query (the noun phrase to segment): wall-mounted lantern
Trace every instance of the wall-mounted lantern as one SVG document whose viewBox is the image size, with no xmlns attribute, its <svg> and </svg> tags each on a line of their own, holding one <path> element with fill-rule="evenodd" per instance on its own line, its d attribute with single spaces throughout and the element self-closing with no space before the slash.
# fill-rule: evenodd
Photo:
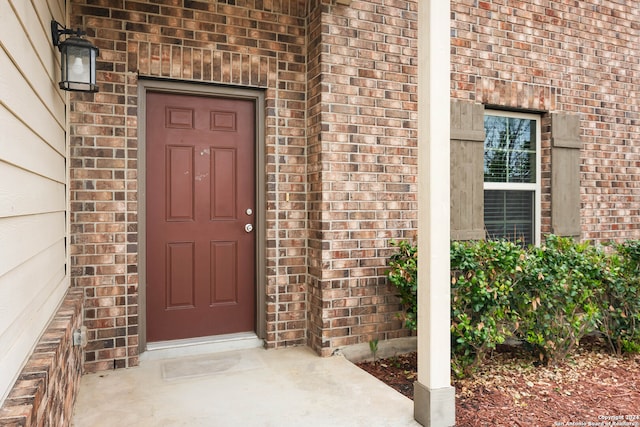
<svg viewBox="0 0 640 427">
<path fill-rule="evenodd" d="M 56 20 L 51 20 L 51 29 L 53 45 L 58 47 L 61 53 L 61 81 L 58 83 L 60 88 L 68 91 L 97 92 L 99 89 L 96 83 L 96 59 L 99 53 L 99 49 L 89 41 L 80 37 L 87 34 L 79 29 L 76 30 L 68 29 L 60 24 Z M 70 36 L 63 40 L 59 40 L 62 35 Z"/>
</svg>

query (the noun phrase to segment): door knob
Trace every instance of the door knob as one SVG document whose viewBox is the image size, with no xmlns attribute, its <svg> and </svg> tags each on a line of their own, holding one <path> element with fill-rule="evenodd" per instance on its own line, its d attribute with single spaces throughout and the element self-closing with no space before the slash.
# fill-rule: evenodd
<svg viewBox="0 0 640 427">
<path fill-rule="evenodd" d="M 253 229 L 253 228 L 252 224 L 246 224 L 245 227 L 245 231 L 248 233 L 252 231 Z"/>
</svg>

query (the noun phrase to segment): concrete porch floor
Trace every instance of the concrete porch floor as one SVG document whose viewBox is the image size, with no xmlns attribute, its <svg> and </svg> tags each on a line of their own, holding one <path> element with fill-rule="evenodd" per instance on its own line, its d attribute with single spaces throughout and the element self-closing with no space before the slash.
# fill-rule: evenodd
<svg viewBox="0 0 640 427">
<path fill-rule="evenodd" d="M 145 360 L 137 367 L 85 375 L 82 379 L 71 425 L 77 427 L 148 426 L 325 426 L 418 426 L 413 417 L 413 402 L 340 356 L 321 358 L 304 346 L 285 349 L 269 350 L 254 348 L 159 360 Z"/>
</svg>

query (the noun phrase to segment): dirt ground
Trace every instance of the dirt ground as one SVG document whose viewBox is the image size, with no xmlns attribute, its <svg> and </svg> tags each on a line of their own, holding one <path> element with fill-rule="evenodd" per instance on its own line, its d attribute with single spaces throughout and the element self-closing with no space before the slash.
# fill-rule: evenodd
<svg viewBox="0 0 640 427">
<path fill-rule="evenodd" d="M 456 391 L 456 427 L 531 426 L 640 426 L 640 354 L 618 357 L 608 354 L 599 345 L 589 345 L 580 349 L 574 357 L 559 366 L 536 366 L 533 359 L 509 352 L 497 353 L 470 378 L 453 381 Z M 407 396 L 413 399 L 413 383 L 416 379 L 416 353 L 412 353 L 372 362 L 361 363 L 357 365 Z"/>
</svg>

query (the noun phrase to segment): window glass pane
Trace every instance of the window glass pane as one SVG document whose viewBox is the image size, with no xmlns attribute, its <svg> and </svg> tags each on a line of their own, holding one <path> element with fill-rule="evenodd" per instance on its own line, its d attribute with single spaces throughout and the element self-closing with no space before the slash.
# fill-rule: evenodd
<svg viewBox="0 0 640 427">
<path fill-rule="evenodd" d="M 522 183 L 536 183 L 536 120 L 486 115 L 484 121 L 486 135 L 484 146 L 484 177 L 485 182 Z"/>
<path fill-rule="evenodd" d="M 484 190 L 484 219 L 488 239 L 496 239 L 505 238 L 512 241 L 520 240 L 525 244 L 532 244 L 535 242 L 534 237 L 534 226 L 535 210 L 534 205 L 535 195 L 534 191 L 506 190 Z"/>
</svg>

